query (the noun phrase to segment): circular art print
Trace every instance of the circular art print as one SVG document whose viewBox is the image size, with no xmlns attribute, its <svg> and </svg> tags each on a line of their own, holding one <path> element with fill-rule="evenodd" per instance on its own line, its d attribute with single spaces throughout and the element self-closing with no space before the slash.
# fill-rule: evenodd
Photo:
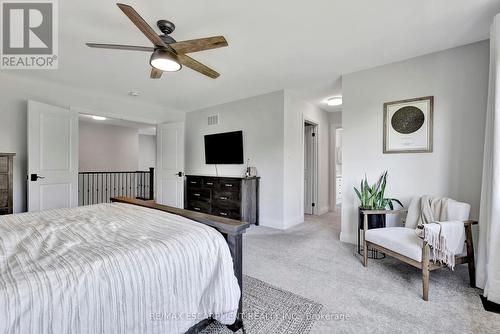
<svg viewBox="0 0 500 334">
<path fill-rule="evenodd" d="M 425 120 L 425 116 L 423 111 L 419 108 L 414 106 L 406 106 L 399 109 L 395 112 L 391 118 L 391 125 L 393 129 L 399 133 L 404 134 L 410 134 L 415 132 L 419 130 L 423 125 Z"/>
</svg>

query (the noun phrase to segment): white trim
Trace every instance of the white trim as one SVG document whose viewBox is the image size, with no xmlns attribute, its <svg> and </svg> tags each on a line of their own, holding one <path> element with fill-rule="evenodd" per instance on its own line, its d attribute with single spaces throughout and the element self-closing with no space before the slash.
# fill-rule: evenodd
<svg viewBox="0 0 500 334">
<path fill-rule="evenodd" d="M 320 131 L 319 124 L 315 121 L 306 117 L 302 112 L 302 129 L 301 133 L 302 137 L 301 173 L 301 195 L 302 215 L 305 215 L 304 200 L 305 194 L 304 183 L 305 171 L 304 173 L 305 148 L 304 150 L 305 140 L 305 127 L 304 125 L 306 122 L 314 126 L 315 130 L 314 152 L 313 151 L 315 161 L 314 166 L 314 179 L 313 183 L 314 187 L 313 194 L 313 202 L 316 206 L 313 210 L 313 215 L 318 215 L 319 188 L 318 180 L 319 178 L 319 156 L 318 152 L 319 136 Z"/>
<path fill-rule="evenodd" d="M 340 241 L 352 244 L 357 244 L 357 236 L 346 232 L 342 232 L 341 230 L 340 235 Z"/>
<path fill-rule="evenodd" d="M 133 116 L 113 113 L 108 112 L 96 111 L 90 109 L 79 107 L 70 106 L 70 109 L 80 114 L 85 114 L 101 116 L 109 118 L 117 119 L 142 123 L 153 125 L 157 125 L 164 122 L 147 118 Z"/>
<path fill-rule="evenodd" d="M 324 206 L 318 209 L 318 213 L 316 214 L 321 215 L 328 213 L 330 211 L 330 207 L 328 206 Z"/>
</svg>

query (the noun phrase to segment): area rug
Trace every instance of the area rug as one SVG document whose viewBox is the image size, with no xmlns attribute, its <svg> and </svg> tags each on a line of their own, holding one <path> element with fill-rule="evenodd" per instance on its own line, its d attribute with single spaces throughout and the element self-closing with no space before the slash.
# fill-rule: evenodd
<svg viewBox="0 0 500 334">
<path fill-rule="evenodd" d="M 309 333 L 312 326 L 316 320 L 323 306 L 320 304 L 293 293 L 268 284 L 265 282 L 249 276 L 243 276 L 243 302 L 244 326 L 246 334 L 267 334 L 271 333 L 292 334 L 298 334 Z M 207 334 L 229 334 L 233 332 L 224 326 L 218 323 L 213 323 L 200 333 Z M 241 329 L 238 333 L 242 333 Z"/>
</svg>

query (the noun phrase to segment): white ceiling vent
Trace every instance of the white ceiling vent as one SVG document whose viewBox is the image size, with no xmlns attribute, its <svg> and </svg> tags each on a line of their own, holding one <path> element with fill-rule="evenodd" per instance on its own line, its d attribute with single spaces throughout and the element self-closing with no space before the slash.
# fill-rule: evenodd
<svg viewBox="0 0 500 334">
<path fill-rule="evenodd" d="M 212 115 L 208 116 L 208 125 L 215 125 L 219 124 L 219 116 L 217 113 L 216 115 Z"/>
</svg>

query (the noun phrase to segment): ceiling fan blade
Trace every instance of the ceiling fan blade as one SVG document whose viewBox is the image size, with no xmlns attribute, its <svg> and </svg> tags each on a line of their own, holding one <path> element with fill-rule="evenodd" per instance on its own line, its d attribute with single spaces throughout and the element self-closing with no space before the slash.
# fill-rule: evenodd
<svg viewBox="0 0 500 334">
<path fill-rule="evenodd" d="M 183 65 L 190 68 L 211 78 L 215 79 L 220 76 L 220 74 L 214 70 L 188 56 L 182 54 L 178 54 L 177 56 L 182 65 Z"/>
<path fill-rule="evenodd" d="M 160 70 L 153 67 L 151 68 L 150 77 L 152 79 L 157 79 L 161 78 L 161 77 L 163 73 L 164 72 Z"/>
<path fill-rule="evenodd" d="M 168 45 L 173 48 L 177 53 L 183 54 L 207 50 L 228 46 L 226 39 L 222 36 L 217 36 L 213 37 L 203 38 L 198 39 L 176 42 Z"/>
<path fill-rule="evenodd" d="M 154 45 L 158 46 L 167 47 L 165 43 L 147 23 L 137 12 L 134 8 L 129 5 L 117 3 L 117 5 L 124 13 L 136 26 Z"/>
<path fill-rule="evenodd" d="M 139 51 L 152 52 L 154 51 L 154 47 L 135 46 L 129 45 L 106 44 L 93 43 L 86 43 L 87 46 L 93 48 L 113 49 L 124 50 Z"/>
</svg>

